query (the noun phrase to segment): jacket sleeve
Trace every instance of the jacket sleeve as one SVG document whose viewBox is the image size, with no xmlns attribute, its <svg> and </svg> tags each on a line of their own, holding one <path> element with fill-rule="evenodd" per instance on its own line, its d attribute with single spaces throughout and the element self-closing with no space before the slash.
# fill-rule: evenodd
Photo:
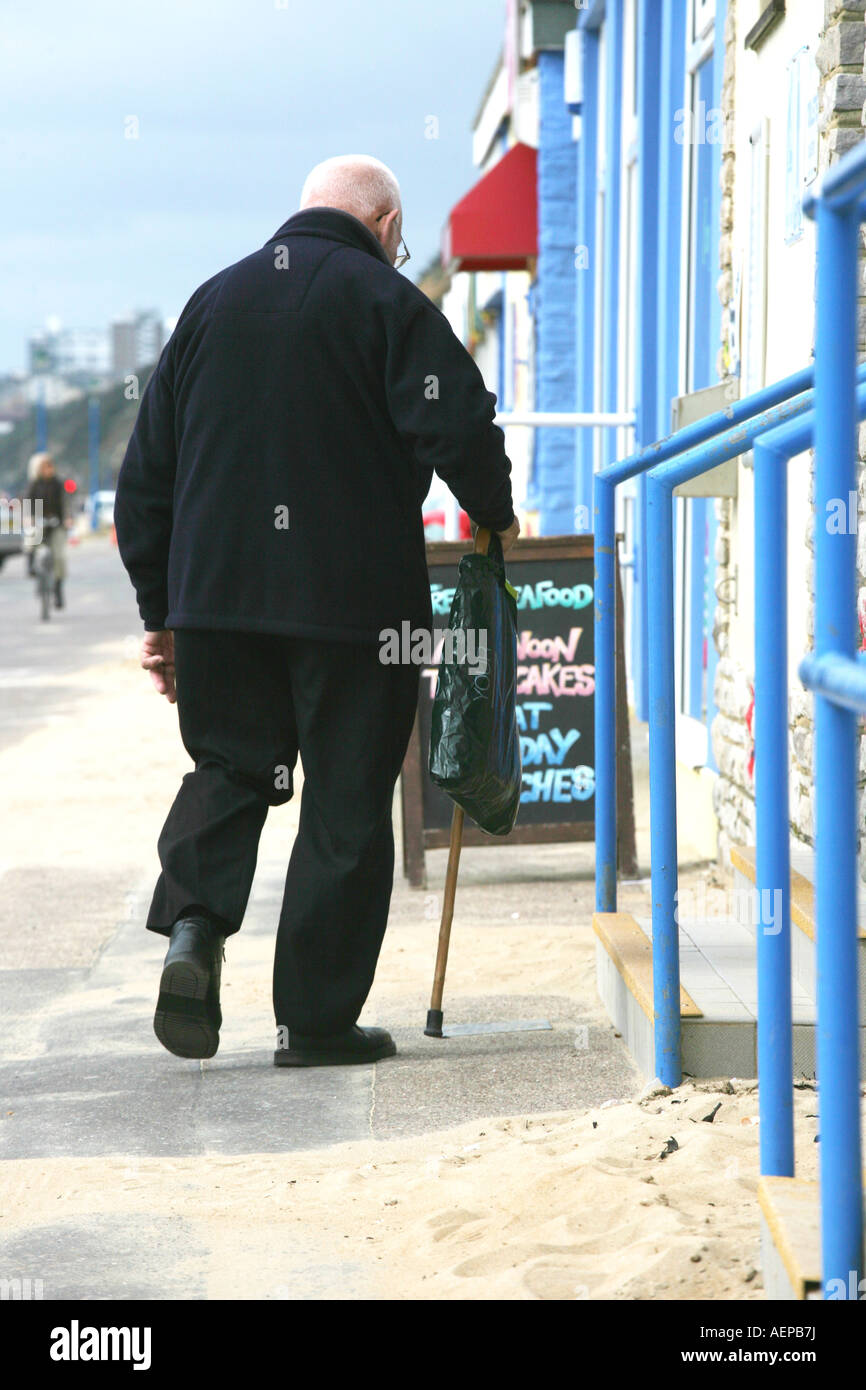
<svg viewBox="0 0 866 1390">
<path fill-rule="evenodd" d="M 397 431 L 412 450 L 421 469 L 433 469 L 454 494 L 465 511 L 479 525 L 500 531 L 507 529 L 514 517 L 510 479 L 511 465 L 504 448 L 504 433 L 493 422 L 497 398 L 487 390 L 475 361 L 456 336 L 444 315 L 433 305 L 417 301 L 388 334 L 386 361 L 386 391 L 391 417 Z"/>
<path fill-rule="evenodd" d="M 135 424 L 118 477 L 114 510 L 114 521 L 119 553 L 135 589 L 139 608 L 146 630 L 154 631 L 163 629 L 168 612 L 167 569 L 172 526 L 173 494 L 176 470 L 175 407 L 170 378 L 170 342 L 164 350 L 144 390 Z"/>
</svg>

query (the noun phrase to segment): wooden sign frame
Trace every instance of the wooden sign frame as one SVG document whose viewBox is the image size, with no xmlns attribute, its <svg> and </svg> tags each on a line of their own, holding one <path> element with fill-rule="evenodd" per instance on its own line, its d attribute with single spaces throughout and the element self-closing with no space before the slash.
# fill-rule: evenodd
<svg viewBox="0 0 866 1390">
<path fill-rule="evenodd" d="M 417 711 L 401 775 L 401 799 L 404 873 L 412 887 L 426 887 L 425 850 L 449 846 L 449 827 L 424 827 L 423 782 L 429 749 L 422 749 Z M 632 767 L 625 678 L 623 602 L 617 546 L 616 581 L 616 671 L 617 813 L 618 867 L 623 877 L 637 877 Z M 490 836 L 466 819 L 461 842 L 467 846 L 594 841 L 594 821 L 522 824 L 518 823 L 508 836 Z M 540 560 L 593 559 L 595 538 L 591 535 L 519 538 L 508 551 L 506 562 Z M 474 548 L 471 541 L 444 541 L 427 543 L 427 562 L 432 578 L 438 567 L 455 565 Z"/>
</svg>

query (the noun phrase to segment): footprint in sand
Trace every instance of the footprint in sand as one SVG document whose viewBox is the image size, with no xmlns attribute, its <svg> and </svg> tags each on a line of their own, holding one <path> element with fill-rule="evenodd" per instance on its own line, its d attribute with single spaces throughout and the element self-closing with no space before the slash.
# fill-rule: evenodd
<svg viewBox="0 0 866 1390">
<path fill-rule="evenodd" d="M 432 1239 L 438 1242 L 453 1235 L 471 1222 L 482 1221 L 486 1219 L 484 1215 L 460 1209 L 446 1211 L 428 1219 L 427 1225 L 436 1229 Z M 477 1238 L 482 1232 L 473 1233 L 472 1238 Z"/>
<path fill-rule="evenodd" d="M 634 1161 L 630 1159 L 621 1159 L 610 1157 L 603 1160 L 594 1160 L 589 1166 L 597 1171 L 610 1176 L 619 1176 L 633 1170 L 635 1166 Z"/>
<path fill-rule="evenodd" d="M 479 1276 L 494 1275 L 542 1256 L 568 1256 L 570 1248 L 540 1244 L 522 1246 L 516 1244 L 477 1256 L 464 1261 L 453 1269 L 452 1273 L 460 1277 L 470 1278 Z M 582 1253 L 579 1247 L 574 1247 L 574 1252 L 577 1257 Z"/>
<path fill-rule="evenodd" d="M 522 1281 L 524 1287 L 537 1299 L 565 1301 L 590 1299 L 591 1289 L 598 1281 L 597 1276 L 591 1278 L 572 1264 L 542 1261 L 533 1265 L 524 1275 Z"/>
</svg>

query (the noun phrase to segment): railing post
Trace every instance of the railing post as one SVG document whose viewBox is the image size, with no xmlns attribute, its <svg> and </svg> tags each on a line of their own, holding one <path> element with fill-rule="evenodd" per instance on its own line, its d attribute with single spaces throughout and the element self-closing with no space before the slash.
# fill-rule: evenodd
<svg viewBox="0 0 866 1390">
<path fill-rule="evenodd" d="M 831 1279 L 856 1299 L 862 1256 L 863 1218 L 860 1127 L 857 956 L 857 893 L 856 713 L 816 693 L 814 758 L 816 853 L 817 1062 L 819 1087 L 822 1268 L 825 1296 Z M 835 651 L 853 659 L 856 605 L 856 511 L 857 507 L 855 383 L 857 336 L 859 208 L 836 206 L 823 196 L 817 203 L 817 325 L 816 329 L 815 644 L 817 658 Z M 831 518 L 841 514 L 848 524 L 831 530 Z"/>
<path fill-rule="evenodd" d="M 595 651 L 595 840 L 596 862 L 596 911 L 615 912 L 617 899 L 616 712 L 616 575 L 615 486 L 596 475 L 594 481 L 594 542 L 595 564 L 594 589 Z"/>
<path fill-rule="evenodd" d="M 794 1176 L 792 997 L 790 925 L 790 853 L 788 763 L 787 598 L 787 460 L 757 440 L 754 448 L 755 526 L 755 600 L 754 653 L 755 689 L 756 915 L 758 1006 L 757 1031 L 760 1110 L 760 1172 L 767 1175 Z"/>
<path fill-rule="evenodd" d="M 649 473 L 647 480 L 648 583 L 652 601 L 649 605 L 649 731 L 651 838 L 652 939 L 654 1000 L 655 1070 L 660 1080 L 672 1088 L 681 1084 L 679 936 L 677 902 L 677 852 L 675 711 L 673 518 L 672 489 Z"/>
<path fill-rule="evenodd" d="M 672 616 L 672 489 L 677 483 L 748 449 L 764 433 L 805 416 L 812 406 L 813 367 L 809 367 L 773 384 L 602 470 L 594 479 L 596 566 L 595 641 L 596 683 L 596 910 L 616 910 L 616 845 L 615 640 L 615 487 L 638 476 L 649 496 L 649 470 L 665 467 L 668 589 L 666 612 Z M 656 1056 L 677 1056 L 674 1072 L 679 1073 L 679 1021 L 678 956 L 675 930 L 657 924 L 659 939 L 667 937 L 667 945 L 657 948 L 664 953 L 670 947 L 676 958 L 672 963 L 677 972 L 677 992 L 667 1027 L 667 1043 L 660 1032 Z M 673 885 L 664 891 L 670 906 L 668 920 L 676 925 L 676 873 L 675 752 L 671 752 L 667 814 L 672 817 L 673 831 L 666 832 L 671 848 L 666 860 Z M 675 708 L 673 688 L 673 619 L 670 615 L 669 648 L 670 674 L 669 681 L 670 748 L 674 750 Z M 654 653 L 650 666 L 662 681 L 660 650 L 650 641 L 647 648 Z M 659 596 L 658 586 L 649 582 L 650 612 L 661 621 L 654 608 Z M 650 739 L 652 752 L 657 706 L 649 706 Z M 642 533 L 647 537 L 648 560 L 654 524 L 648 517 Z M 661 816 L 660 802 L 652 790 L 652 814 Z M 858 369 L 858 379 L 866 382 L 866 363 Z M 674 465 L 683 477 L 670 476 Z M 649 780 L 654 787 L 652 755 Z M 654 849 L 654 869 L 661 862 Z"/>
</svg>

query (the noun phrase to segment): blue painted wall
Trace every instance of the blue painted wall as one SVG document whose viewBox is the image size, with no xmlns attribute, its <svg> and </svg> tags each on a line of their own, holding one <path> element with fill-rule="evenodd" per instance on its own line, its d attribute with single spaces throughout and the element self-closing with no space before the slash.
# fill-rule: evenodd
<svg viewBox="0 0 866 1390">
<path fill-rule="evenodd" d="M 603 300 L 603 318 L 601 348 L 603 368 L 602 389 L 602 408 L 607 413 L 616 413 L 618 405 L 619 308 L 620 302 L 620 238 L 623 233 L 621 222 L 621 161 L 623 82 L 623 0 L 607 0 L 605 9 L 606 49 L 606 77 L 605 100 L 606 114 L 605 147 L 605 217 L 602 256 Z M 604 430 L 604 447 L 602 456 L 607 464 L 617 460 L 617 430 Z"/>
<path fill-rule="evenodd" d="M 663 0 L 661 15 L 658 1 L 639 0 L 637 17 L 638 155 L 638 281 L 635 346 L 636 420 L 635 445 L 642 448 L 668 432 L 659 426 L 658 407 L 659 378 L 663 370 L 663 340 L 659 334 L 659 299 L 669 288 L 660 289 L 659 249 L 666 235 L 663 218 L 670 199 L 665 180 L 669 170 L 662 155 L 667 129 L 662 116 L 666 86 L 666 66 L 671 62 L 664 29 L 664 11 L 670 9 L 670 0 Z M 638 718 L 648 720 L 649 699 L 646 483 L 642 475 L 634 482 L 633 611 L 630 616 L 632 676 L 635 708 Z"/>
<path fill-rule="evenodd" d="M 576 280 L 577 356 L 577 410 L 589 413 L 594 407 L 596 344 L 595 308 L 597 247 L 595 234 L 596 228 L 599 50 L 598 33 L 585 28 L 582 35 L 583 51 L 583 95 L 580 136 L 577 145 L 577 236 L 578 258 Z M 594 449 L 593 430 L 583 429 L 576 432 L 576 504 L 585 507 L 591 518 L 593 505 L 592 488 Z"/>
<path fill-rule="evenodd" d="M 576 355 L 577 325 L 575 319 L 576 270 L 575 265 L 577 181 L 571 116 L 563 103 L 563 52 L 539 52 L 540 141 L 538 155 L 538 255 L 535 303 L 536 327 L 536 409 L 542 411 L 576 409 Z M 536 430 L 534 480 L 539 503 L 540 534 L 572 534 L 574 527 L 574 430 L 547 427 Z"/>
</svg>

